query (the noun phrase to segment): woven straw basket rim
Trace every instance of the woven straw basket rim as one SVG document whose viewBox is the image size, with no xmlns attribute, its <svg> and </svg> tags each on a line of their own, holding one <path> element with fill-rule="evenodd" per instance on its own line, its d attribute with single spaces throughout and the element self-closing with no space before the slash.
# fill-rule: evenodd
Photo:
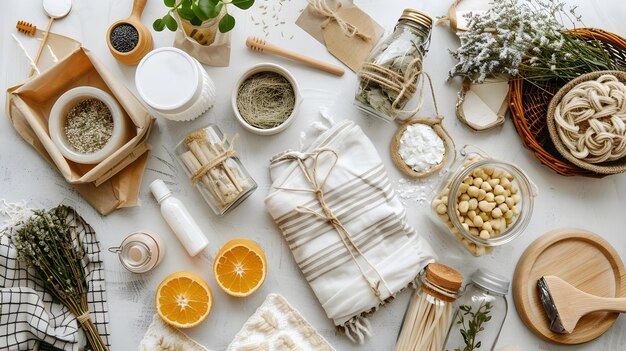
<svg viewBox="0 0 626 351">
<path fill-rule="evenodd" d="M 587 170 L 597 173 L 609 175 L 619 173 L 626 171 L 626 157 L 613 161 L 593 164 L 574 157 L 568 148 L 564 144 L 558 134 L 555 118 L 555 112 L 558 105 L 564 96 L 577 85 L 584 82 L 594 80 L 604 75 L 613 75 L 620 81 L 626 84 L 626 72 L 618 71 L 597 71 L 582 75 L 570 81 L 557 92 L 552 99 L 548 107 L 547 122 L 548 130 L 552 141 L 559 153 L 569 161 L 575 165 Z"/>
</svg>

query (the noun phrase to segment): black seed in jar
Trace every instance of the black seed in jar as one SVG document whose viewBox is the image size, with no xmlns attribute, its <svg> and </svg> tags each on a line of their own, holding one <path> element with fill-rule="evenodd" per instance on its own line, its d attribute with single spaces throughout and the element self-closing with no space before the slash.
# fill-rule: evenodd
<svg viewBox="0 0 626 351">
<path fill-rule="evenodd" d="M 110 42 L 114 49 L 120 52 L 127 52 L 131 51 L 136 47 L 138 42 L 139 36 L 137 29 L 133 26 L 129 24 L 120 24 L 114 28 L 111 32 L 110 37 Z"/>
</svg>

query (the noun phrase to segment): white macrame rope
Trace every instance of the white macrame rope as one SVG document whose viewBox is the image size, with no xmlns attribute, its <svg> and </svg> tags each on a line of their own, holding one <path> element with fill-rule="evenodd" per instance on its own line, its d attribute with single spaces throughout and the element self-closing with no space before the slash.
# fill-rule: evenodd
<svg viewBox="0 0 626 351">
<path fill-rule="evenodd" d="M 613 75 L 607 74 L 596 79 L 578 84 L 565 95 L 555 110 L 555 119 L 558 134 L 561 140 L 574 157 L 590 163 L 598 163 L 617 160 L 626 156 L 626 86 Z"/>
</svg>

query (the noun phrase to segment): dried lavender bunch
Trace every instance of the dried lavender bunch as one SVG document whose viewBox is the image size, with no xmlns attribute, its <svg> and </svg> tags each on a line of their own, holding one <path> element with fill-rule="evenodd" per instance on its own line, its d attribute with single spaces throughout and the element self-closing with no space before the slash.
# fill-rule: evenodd
<svg viewBox="0 0 626 351">
<path fill-rule="evenodd" d="M 54 299 L 67 307 L 77 318 L 87 337 L 89 349 L 96 351 L 104 351 L 108 350 L 105 344 L 88 315 L 87 293 L 88 289 L 83 264 L 85 251 L 77 231 L 77 221 L 81 221 L 83 225 L 86 225 L 73 209 L 67 206 L 61 205 L 47 211 L 43 210 L 33 211 L 33 216 L 8 230 L 9 237 L 18 254 L 18 259 L 34 269 L 41 280 L 44 288 Z"/>
<path fill-rule="evenodd" d="M 503 74 L 524 79 L 539 86 L 554 80 L 570 80 L 582 74 L 593 71 L 623 68 L 614 63 L 599 41 L 583 39 L 568 33 L 564 21 L 574 26 L 582 21 L 576 12 L 576 7 L 568 7 L 560 0 L 492 0 L 490 9 L 486 12 L 478 14 L 467 14 L 469 32 L 459 33 L 462 45 L 450 54 L 459 61 L 450 72 L 450 77 L 457 76 L 467 77 L 476 83 L 481 83 L 487 78 Z"/>
</svg>

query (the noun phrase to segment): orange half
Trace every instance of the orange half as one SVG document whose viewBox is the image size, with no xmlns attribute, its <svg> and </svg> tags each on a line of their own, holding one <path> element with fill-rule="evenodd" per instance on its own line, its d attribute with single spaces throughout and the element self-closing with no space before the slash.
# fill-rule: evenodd
<svg viewBox="0 0 626 351">
<path fill-rule="evenodd" d="M 266 277 L 267 267 L 266 256 L 260 247 L 252 241 L 245 239 L 235 239 L 227 243 L 221 248 L 216 257 L 214 263 L 214 272 L 217 283 L 227 294 L 237 297 L 245 297 L 252 294 L 261 287 Z"/>
<path fill-rule="evenodd" d="M 156 309 L 158 314 L 165 322 L 178 328 L 189 328 L 197 325 L 206 319 L 209 314 L 212 307 L 213 301 L 211 290 L 205 281 L 200 277 L 195 274 L 188 272 L 178 272 L 170 275 L 163 280 L 159 286 L 156 293 Z"/>
</svg>

